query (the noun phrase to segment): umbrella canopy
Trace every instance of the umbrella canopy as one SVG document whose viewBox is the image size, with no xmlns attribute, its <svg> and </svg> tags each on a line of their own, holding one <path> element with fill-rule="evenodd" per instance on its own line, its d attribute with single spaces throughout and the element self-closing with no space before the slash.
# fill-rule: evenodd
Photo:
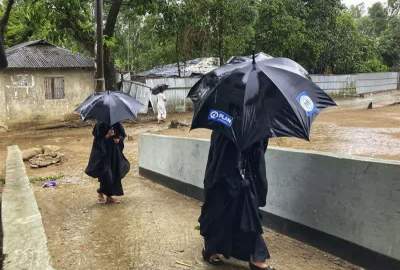
<svg viewBox="0 0 400 270">
<path fill-rule="evenodd" d="M 75 112 L 79 113 L 82 119 L 83 120 L 94 119 L 101 122 L 111 125 L 124 120 L 132 119 L 136 118 L 138 113 L 143 106 L 141 103 L 131 96 L 122 92 L 118 91 L 104 91 L 102 92 L 97 92 L 91 95 L 80 105 L 75 109 Z"/>
<path fill-rule="evenodd" d="M 270 137 L 296 137 L 309 140 L 311 124 L 322 108 L 336 105 L 334 101 L 319 87 L 309 79 L 307 71 L 297 63 L 287 58 L 274 58 L 261 53 L 256 56 L 234 58 L 227 64 L 203 76 L 203 78 L 192 87 L 188 95 L 194 103 L 194 116 L 192 122 L 192 129 L 199 128 L 208 128 L 222 133 L 233 141 L 240 151 L 244 150 L 257 141 Z"/>
<path fill-rule="evenodd" d="M 159 93 L 163 92 L 167 89 L 168 89 L 169 86 L 166 84 L 160 84 L 162 85 L 157 85 L 157 86 L 151 89 L 152 94 L 155 95 L 159 94 Z"/>
</svg>

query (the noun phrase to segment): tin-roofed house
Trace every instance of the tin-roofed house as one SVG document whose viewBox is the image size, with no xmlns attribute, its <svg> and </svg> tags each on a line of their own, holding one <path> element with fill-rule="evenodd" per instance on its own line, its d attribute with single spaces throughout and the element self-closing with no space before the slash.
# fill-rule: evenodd
<svg viewBox="0 0 400 270">
<path fill-rule="evenodd" d="M 219 58 L 207 57 L 209 58 L 199 58 L 180 63 L 179 71 L 176 63 L 157 67 L 131 76 L 123 76 L 124 80 L 122 84 L 122 90 L 125 92 L 130 94 L 144 104 L 151 104 L 154 112 L 156 113 L 157 109 L 156 104 L 157 100 L 156 96 L 151 95 L 150 89 L 163 84 L 168 85 L 168 88 L 165 93 L 167 97 L 167 112 L 183 112 L 192 107 L 192 102 L 186 97 L 191 87 L 205 74 L 218 67 L 219 65 Z M 149 107 L 146 105 L 140 113 L 149 113 Z M 126 80 L 126 77 L 132 77 L 133 81 L 129 80 Z"/>
<path fill-rule="evenodd" d="M 7 69 L 0 71 L 0 124 L 9 125 L 28 123 L 32 123 L 63 119 L 65 115 L 70 114 L 78 104 L 84 100 L 94 90 L 94 75 L 95 67 L 94 60 L 53 45 L 44 40 L 38 40 L 24 43 L 17 45 L 6 50 L 6 54 L 9 64 Z"/>
</svg>

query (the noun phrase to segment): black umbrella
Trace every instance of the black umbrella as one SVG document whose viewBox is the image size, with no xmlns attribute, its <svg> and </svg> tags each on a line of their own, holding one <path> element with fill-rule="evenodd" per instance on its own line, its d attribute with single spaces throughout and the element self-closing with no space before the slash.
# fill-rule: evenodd
<svg viewBox="0 0 400 270">
<path fill-rule="evenodd" d="M 273 58 L 264 54 L 258 54 L 257 56 L 249 57 L 234 58 L 227 64 L 203 76 L 201 80 L 192 87 L 188 95 L 194 103 L 194 116 L 192 122 L 192 129 L 199 128 L 208 128 L 222 133 L 233 141 L 237 146 L 239 150 L 244 150 L 255 142 L 268 137 L 281 137 L 285 136 L 296 137 L 309 140 L 310 128 L 312 122 L 321 109 L 336 105 L 332 99 L 319 87 L 309 79 L 307 71 L 297 63 L 287 58 Z"/>
<path fill-rule="evenodd" d="M 122 92 L 118 91 L 105 91 L 101 92 L 97 92 L 91 95 L 80 105 L 74 110 L 81 115 L 82 120 L 93 119 L 111 125 L 124 120 L 132 119 L 136 118 L 138 113 L 143 106 L 141 103 L 131 96 Z"/>
<path fill-rule="evenodd" d="M 166 84 L 160 84 L 162 85 L 157 85 L 157 86 L 151 89 L 152 94 L 155 95 L 159 94 L 159 93 L 163 92 L 167 89 L 168 89 L 169 86 Z"/>
</svg>

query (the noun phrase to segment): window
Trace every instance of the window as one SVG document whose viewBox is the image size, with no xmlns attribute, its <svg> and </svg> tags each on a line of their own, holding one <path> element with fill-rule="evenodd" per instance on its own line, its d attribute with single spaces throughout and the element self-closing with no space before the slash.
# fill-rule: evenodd
<svg viewBox="0 0 400 270">
<path fill-rule="evenodd" d="M 11 76 L 11 78 L 12 86 L 16 88 L 23 88 L 30 87 L 34 87 L 34 80 L 32 75 L 26 74 L 19 74 Z"/>
<path fill-rule="evenodd" d="M 45 98 L 48 99 L 62 99 L 65 97 L 64 88 L 64 78 L 62 77 L 47 77 L 49 78 L 45 78 L 44 84 L 45 90 Z"/>
</svg>

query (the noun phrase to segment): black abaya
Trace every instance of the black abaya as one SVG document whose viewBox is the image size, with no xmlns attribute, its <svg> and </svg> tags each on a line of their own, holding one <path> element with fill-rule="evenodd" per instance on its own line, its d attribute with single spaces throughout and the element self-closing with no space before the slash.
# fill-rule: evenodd
<svg viewBox="0 0 400 270">
<path fill-rule="evenodd" d="M 254 144 L 240 155 L 233 142 L 217 132 L 212 132 L 211 142 L 204 183 L 205 201 L 199 218 L 201 234 L 205 240 L 207 254 L 222 254 L 228 258 L 232 256 L 238 259 L 247 261 L 251 258 L 257 261 L 264 261 L 270 256 L 261 234 L 263 233 L 261 222 L 261 216 L 258 208 L 266 205 L 267 183 L 265 161 L 264 157 L 267 141 Z M 245 178 L 241 176 L 238 164 L 240 158 L 245 169 Z"/>
<path fill-rule="evenodd" d="M 128 172 L 130 168 L 130 164 L 123 154 L 124 144 L 124 139 L 126 135 L 124 128 L 120 123 L 115 124 L 111 127 L 103 123 L 99 123 L 94 126 L 93 133 L 94 139 L 91 153 L 87 167 L 85 171 L 89 176 L 99 179 L 100 185 L 98 192 L 106 195 L 107 196 L 120 196 L 124 195 L 121 180 Z M 105 137 L 107 133 L 112 128 L 115 133 L 114 137 L 108 139 Z M 119 144 L 114 142 L 113 138 L 120 138 Z"/>
</svg>

